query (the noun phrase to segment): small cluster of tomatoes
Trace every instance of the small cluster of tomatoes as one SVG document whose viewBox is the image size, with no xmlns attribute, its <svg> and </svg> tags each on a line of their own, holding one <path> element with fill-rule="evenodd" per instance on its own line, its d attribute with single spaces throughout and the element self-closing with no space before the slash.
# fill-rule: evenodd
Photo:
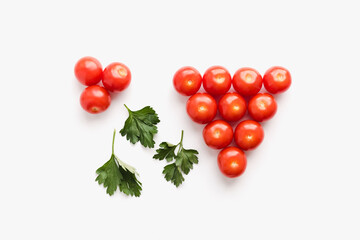
<svg viewBox="0 0 360 240">
<path fill-rule="evenodd" d="M 263 141 L 264 135 L 264 130 L 259 122 L 265 121 L 273 117 L 277 110 L 277 104 L 274 98 L 270 93 L 275 94 L 286 91 L 291 86 L 291 76 L 288 70 L 278 66 L 268 69 L 262 78 L 260 73 L 254 69 L 250 68 L 239 68 L 232 77 L 226 68 L 219 66 L 213 66 L 206 70 L 203 76 L 193 67 L 183 67 L 176 72 L 173 79 L 173 83 L 176 90 L 181 94 L 187 96 L 191 96 L 188 100 L 186 105 L 187 113 L 194 122 L 201 124 L 207 124 L 203 130 L 203 138 L 208 146 L 215 149 L 222 149 L 218 155 L 218 165 L 221 172 L 226 176 L 231 178 L 240 176 L 245 170 L 247 162 L 244 151 L 255 149 Z M 230 123 L 235 123 L 243 118 L 248 109 L 250 117 L 254 120 L 245 120 L 238 123 L 234 131 Z M 207 93 L 197 93 L 202 84 Z M 263 85 L 269 93 L 258 93 Z M 218 110 L 222 119 L 214 120 Z M 234 138 L 237 147 L 229 146 L 232 142 Z M 228 92 L 232 85 L 236 92 Z M 220 97 L 218 103 L 214 97 Z M 244 97 L 248 99 L 248 104 Z"/>
<path fill-rule="evenodd" d="M 131 79 L 131 73 L 128 67 L 121 63 L 115 62 L 110 64 L 103 70 L 100 62 L 96 59 L 92 57 L 83 57 L 75 64 L 74 73 L 79 82 L 87 86 L 82 93 L 80 97 L 80 103 L 83 109 L 88 112 L 94 114 L 100 113 L 106 110 L 110 105 L 111 101 L 111 97 L 108 91 L 115 92 L 121 92 L 129 86 Z M 101 81 L 103 86 L 97 85 Z"/>
</svg>

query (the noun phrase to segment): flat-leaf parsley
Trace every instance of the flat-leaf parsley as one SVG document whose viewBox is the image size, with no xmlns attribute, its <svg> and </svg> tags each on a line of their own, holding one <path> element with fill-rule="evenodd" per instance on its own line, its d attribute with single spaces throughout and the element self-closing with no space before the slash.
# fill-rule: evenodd
<svg viewBox="0 0 360 240">
<path fill-rule="evenodd" d="M 161 147 L 155 151 L 158 152 L 152 158 L 162 160 L 166 159 L 167 162 L 171 162 L 174 160 L 176 161 L 165 166 L 163 172 L 164 176 L 166 180 L 172 182 L 177 188 L 185 180 L 182 174 L 183 173 L 187 175 L 193 167 L 193 164 L 198 164 L 198 156 L 197 158 L 198 151 L 191 149 L 187 149 L 183 148 L 183 137 L 184 131 L 181 132 L 181 138 L 180 142 L 176 145 L 166 142 L 162 142 L 159 146 Z M 175 153 L 176 147 L 178 150 L 176 154 Z"/>
<path fill-rule="evenodd" d="M 158 132 L 156 125 L 160 121 L 156 112 L 149 105 L 137 111 L 132 111 L 125 105 L 128 111 L 129 116 L 125 122 L 124 127 L 120 131 L 120 135 L 125 136 L 126 134 L 126 139 L 130 141 L 130 142 L 134 144 L 139 141 L 145 147 L 153 148 L 155 143 L 153 139 L 154 135 Z"/>
<path fill-rule="evenodd" d="M 106 162 L 103 166 L 96 170 L 96 172 L 98 175 L 96 179 L 100 185 L 102 184 L 107 189 L 106 191 L 110 196 L 114 194 L 118 187 L 120 191 L 127 195 L 139 197 L 141 193 L 142 188 L 141 187 L 141 182 L 137 178 L 138 174 L 139 175 L 133 167 L 121 161 L 114 153 L 114 142 L 115 138 L 116 130 L 114 130 L 112 145 L 112 153 L 109 161 Z"/>
</svg>

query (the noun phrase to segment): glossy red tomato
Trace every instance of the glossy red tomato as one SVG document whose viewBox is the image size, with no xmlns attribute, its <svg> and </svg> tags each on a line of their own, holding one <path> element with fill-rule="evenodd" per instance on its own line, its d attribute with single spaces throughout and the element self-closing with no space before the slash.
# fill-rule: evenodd
<svg viewBox="0 0 360 240">
<path fill-rule="evenodd" d="M 109 106 L 111 102 L 111 98 L 108 92 L 105 88 L 102 87 L 97 85 L 93 85 L 86 88 L 85 89 L 82 93 L 80 97 L 80 102 L 83 109 L 88 112 L 94 114 L 100 113 L 106 110 Z"/>
<path fill-rule="evenodd" d="M 231 86 L 231 76 L 227 69 L 223 67 L 219 66 L 213 66 L 206 70 L 204 74 L 203 79 L 203 86 L 206 91 L 210 94 L 215 95 L 221 95 L 227 93 Z"/>
<path fill-rule="evenodd" d="M 173 84 L 177 92 L 181 94 L 186 96 L 190 96 L 194 94 L 198 91 L 201 86 L 202 80 L 202 76 L 195 68 L 187 66 L 189 67 L 184 67 L 179 69 L 175 74 L 173 78 Z"/>
<path fill-rule="evenodd" d="M 102 77 L 102 67 L 99 61 L 96 59 L 92 57 L 87 56 L 80 59 L 75 65 L 74 72 L 76 77 L 81 84 L 88 86 L 95 85 L 101 81 Z"/>
<path fill-rule="evenodd" d="M 206 93 L 196 93 L 196 94 L 192 96 L 188 99 L 186 107 L 188 115 L 189 115 L 192 120 L 198 123 L 203 124 L 207 123 L 212 121 L 216 115 L 217 111 L 217 105 L 215 99 L 210 95 Z"/>
<path fill-rule="evenodd" d="M 264 80 L 264 86 L 267 91 L 274 94 L 279 93 L 281 93 L 285 91 L 290 87 L 291 83 L 291 77 L 290 72 L 286 69 L 282 67 L 278 66 L 276 66 L 269 69 L 268 69 L 264 75 L 263 82 Z"/>
<path fill-rule="evenodd" d="M 227 146 L 232 142 L 233 136 L 233 130 L 229 123 L 226 122 L 222 120 L 216 120 L 212 122 L 206 125 L 206 126 L 203 130 L 203 137 L 205 141 L 206 144 L 210 147 L 216 149 L 221 149 Z"/>
<path fill-rule="evenodd" d="M 104 87 L 108 90 L 113 92 L 117 92 L 122 91 L 128 87 L 131 81 L 131 73 L 128 67 L 125 65 L 121 63 L 116 62 L 110 64 L 104 69 L 103 76 L 103 80 L 102 80 Z"/>
<path fill-rule="evenodd" d="M 267 93 L 258 93 L 258 94 L 251 98 L 248 105 L 248 110 L 251 117 L 255 120 L 259 122 L 267 120 L 273 117 L 275 114 L 277 110 L 277 104 L 273 96 Z"/>
<path fill-rule="evenodd" d="M 262 127 L 258 122 L 251 120 L 246 120 L 241 122 L 236 126 L 234 137 L 235 142 L 241 149 L 246 150 L 251 150 L 256 148 L 263 140 L 264 136 L 264 132 Z"/>
<path fill-rule="evenodd" d="M 237 121 L 239 120 L 245 115 L 246 111 L 246 103 L 243 97 L 236 93 L 226 93 L 219 101 L 219 111 L 223 119 L 227 121 Z"/>
<path fill-rule="evenodd" d="M 257 94 L 260 90 L 261 89 L 263 80 L 259 72 L 252 68 L 251 68 L 245 67 L 247 68 L 241 68 L 236 71 L 233 77 L 232 82 L 234 88 L 237 92 L 243 96 L 251 96 Z"/>
<path fill-rule="evenodd" d="M 218 154 L 218 165 L 221 172 L 226 176 L 230 178 L 234 178 L 239 176 L 245 171 L 247 163 L 247 161 L 245 153 L 241 150 L 235 147 L 228 147 L 224 149 Z"/>
</svg>

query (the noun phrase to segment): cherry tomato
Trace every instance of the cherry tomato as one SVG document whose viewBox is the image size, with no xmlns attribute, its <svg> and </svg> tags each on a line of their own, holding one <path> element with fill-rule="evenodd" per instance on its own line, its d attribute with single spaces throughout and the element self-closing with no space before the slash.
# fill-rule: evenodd
<svg viewBox="0 0 360 240">
<path fill-rule="evenodd" d="M 100 63 L 97 59 L 87 56 L 89 57 L 84 57 L 79 60 L 78 61 L 75 65 L 74 72 L 76 77 L 81 84 L 88 86 L 95 85 L 101 81 L 102 77 L 102 67 Z"/>
<path fill-rule="evenodd" d="M 195 122 L 202 124 L 204 124 L 212 121 L 216 115 L 217 111 L 217 105 L 215 99 L 210 95 L 206 93 L 196 93 L 196 94 L 190 97 L 187 102 L 186 109 L 187 107 L 187 112 L 191 119 Z"/>
<path fill-rule="evenodd" d="M 219 66 L 213 66 L 206 70 L 206 71 L 203 77 L 203 86 L 206 91 L 210 94 L 215 95 L 221 95 L 227 93 L 231 86 L 231 76 L 227 69 L 223 67 Z"/>
<path fill-rule="evenodd" d="M 239 176 L 245 171 L 247 163 L 247 161 L 245 153 L 241 150 L 235 147 L 228 147 L 224 149 L 218 154 L 218 166 L 221 172 L 226 176 L 230 178 L 234 178 Z"/>
<path fill-rule="evenodd" d="M 202 77 L 201 75 L 195 68 L 191 67 L 183 67 L 178 70 L 175 74 L 173 78 L 173 84 L 177 92 L 181 94 L 186 96 L 190 96 L 194 94 L 198 91 L 201 86 L 202 81 Z"/>
<path fill-rule="evenodd" d="M 281 93 L 285 91 L 290 87 L 291 83 L 291 76 L 289 71 L 282 67 L 276 66 L 267 70 L 265 74 L 263 79 L 265 88 L 268 92 L 275 94 L 277 93 Z"/>
<path fill-rule="evenodd" d="M 259 122 L 267 120 L 273 117 L 275 114 L 277 110 L 277 104 L 273 96 L 267 93 L 258 93 L 258 94 L 251 98 L 248 105 L 248 110 L 251 117 L 255 120 Z"/>
<path fill-rule="evenodd" d="M 236 93 L 226 93 L 219 101 L 219 111 L 223 119 L 227 121 L 237 121 L 239 120 L 245 115 L 246 111 L 246 103 L 243 97 Z"/>
<path fill-rule="evenodd" d="M 233 77 L 232 82 L 234 89 L 240 94 L 244 96 L 251 96 L 257 94 L 260 90 L 261 89 L 263 80 L 259 72 L 252 68 L 239 68 L 235 73 Z"/>
<path fill-rule="evenodd" d="M 86 88 L 85 88 L 80 97 L 80 102 L 83 109 L 88 112 L 94 114 L 100 113 L 106 110 L 109 106 L 111 102 L 111 98 L 107 90 L 103 87 L 97 85 L 93 85 Z"/>
<path fill-rule="evenodd" d="M 131 73 L 128 67 L 125 65 L 121 63 L 116 62 L 110 64 L 104 69 L 103 76 L 103 80 L 102 80 L 104 87 L 108 90 L 114 92 L 118 91 L 116 92 L 122 91 L 128 87 L 131 81 Z"/>
<path fill-rule="evenodd" d="M 221 149 L 227 146 L 232 142 L 233 136 L 233 130 L 229 123 L 226 122 L 222 120 L 216 120 L 212 122 L 206 125 L 206 126 L 203 130 L 203 137 L 205 141 L 206 144 L 210 147 L 216 149 Z"/>
<path fill-rule="evenodd" d="M 256 148 L 263 140 L 264 136 L 264 132 L 262 127 L 258 122 L 251 120 L 246 120 L 241 122 L 236 126 L 234 137 L 235 142 L 241 149 L 246 150 L 251 150 Z"/>
</svg>

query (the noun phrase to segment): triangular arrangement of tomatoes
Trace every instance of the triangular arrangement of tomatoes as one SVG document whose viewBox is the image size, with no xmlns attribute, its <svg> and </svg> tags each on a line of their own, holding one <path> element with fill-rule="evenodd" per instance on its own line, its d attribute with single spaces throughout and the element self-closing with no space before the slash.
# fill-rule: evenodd
<svg viewBox="0 0 360 240">
<path fill-rule="evenodd" d="M 129 85 L 131 81 L 131 73 L 129 68 L 125 64 L 117 62 L 113 62 L 103 69 L 100 61 L 93 57 L 89 56 L 85 56 L 77 61 L 74 68 L 74 72 L 77 79 L 81 84 L 87 86 L 80 95 L 80 103 L 82 108 L 87 112 L 91 114 L 98 114 L 104 112 L 111 105 L 111 97 L 109 92 L 120 92 L 126 89 Z M 101 83 L 101 85 L 97 84 Z"/>
<path fill-rule="evenodd" d="M 263 76 L 257 71 L 251 68 L 239 68 L 232 77 L 226 68 L 219 66 L 213 66 L 206 70 L 203 76 L 194 67 L 183 67 L 176 72 L 173 79 L 173 83 L 176 91 L 185 96 L 192 96 L 187 100 L 186 109 L 189 116 L 193 121 L 199 124 L 206 124 L 203 130 L 203 137 L 205 142 L 209 147 L 221 150 L 218 155 L 218 165 L 221 172 L 226 176 L 232 178 L 240 176 L 246 169 L 247 160 L 244 151 L 248 151 L 253 150 L 260 145 L 264 137 L 264 131 L 260 123 L 273 117 L 277 110 L 277 104 L 274 98 L 271 94 L 277 94 L 285 91 L 291 86 L 291 76 L 288 70 L 282 67 L 276 66 L 267 70 Z M 248 110 L 251 119 L 247 120 L 241 120 Z M 198 93 L 202 84 L 206 93 Z M 263 85 L 268 93 L 259 93 Z M 229 92 L 231 84 L 236 92 Z M 214 120 L 219 110 L 220 119 Z M 229 146 L 234 139 L 236 146 Z M 236 126 L 234 130 L 232 125 Z M 217 102 L 215 98 L 219 99 Z"/>
</svg>

